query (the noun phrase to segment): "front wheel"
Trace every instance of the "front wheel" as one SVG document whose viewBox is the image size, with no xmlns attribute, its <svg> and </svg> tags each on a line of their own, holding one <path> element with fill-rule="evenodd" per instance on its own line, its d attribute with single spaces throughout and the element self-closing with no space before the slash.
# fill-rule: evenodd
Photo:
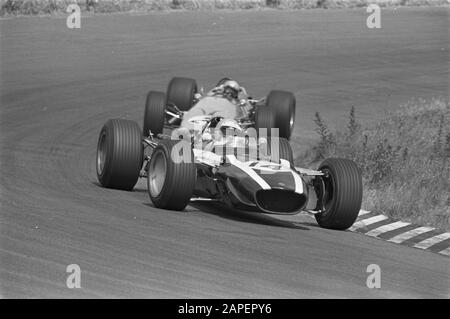
<svg viewBox="0 0 450 319">
<path fill-rule="evenodd" d="M 322 212 L 315 215 L 317 222 L 321 227 L 326 228 L 340 230 L 344 230 L 352 226 L 358 215 L 361 207 L 363 191 L 361 173 L 355 162 L 347 159 L 333 158 L 328 158 L 319 166 L 319 170 L 323 172 L 324 176 L 318 177 L 320 186 L 320 190 L 322 205 Z"/>
<path fill-rule="evenodd" d="M 165 118 L 166 96 L 163 92 L 151 91 L 147 94 L 144 113 L 143 128 L 143 135 L 146 137 L 150 135 L 150 131 L 155 136 L 163 132 Z"/>
<path fill-rule="evenodd" d="M 149 196 L 155 207 L 160 208 L 174 210 L 183 210 L 189 202 L 195 186 L 196 178 L 196 172 L 192 149 L 190 143 L 183 140 L 162 140 L 154 150 L 149 163 L 148 170 L 147 185 Z"/>
<path fill-rule="evenodd" d="M 179 110 L 183 111 L 187 111 L 191 108 L 194 103 L 194 98 L 197 91 L 197 84 L 194 79 L 178 77 L 173 77 L 168 85 L 167 92 L 167 103 L 171 103 L 175 105 Z"/>
<path fill-rule="evenodd" d="M 134 121 L 119 119 L 111 119 L 106 122 L 101 130 L 98 141 L 96 161 L 97 175 L 100 184 L 105 187 L 126 190 L 132 190 L 138 180 L 143 158 L 143 149 L 141 132 L 138 124 Z"/>
</svg>

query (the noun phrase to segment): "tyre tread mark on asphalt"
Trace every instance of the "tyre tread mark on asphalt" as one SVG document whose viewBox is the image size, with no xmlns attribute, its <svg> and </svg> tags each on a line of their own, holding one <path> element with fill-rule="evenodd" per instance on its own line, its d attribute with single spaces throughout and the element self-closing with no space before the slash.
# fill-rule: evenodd
<svg viewBox="0 0 450 319">
<path fill-rule="evenodd" d="M 398 244 L 441 254 L 441 255 L 450 256 L 450 233 L 441 231 L 435 228 L 422 226 L 394 220 L 384 215 L 377 212 L 369 212 L 361 210 L 356 222 L 349 230 L 392 242 Z"/>
</svg>

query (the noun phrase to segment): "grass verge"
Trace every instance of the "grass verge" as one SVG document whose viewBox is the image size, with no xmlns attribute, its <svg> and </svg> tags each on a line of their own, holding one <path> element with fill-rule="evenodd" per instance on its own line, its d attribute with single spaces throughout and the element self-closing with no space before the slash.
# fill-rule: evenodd
<svg viewBox="0 0 450 319">
<path fill-rule="evenodd" d="M 90 11 L 98 13 L 109 13 L 135 11 L 142 12 L 168 10 L 204 10 L 227 9 L 239 10 L 246 9 L 270 8 L 289 9 L 338 8 L 347 8 L 364 7 L 371 3 L 378 3 L 381 7 L 400 6 L 436 6 L 449 4 L 447 0 L 0 0 L 0 16 L 11 15 L 37 15 L 61 13 L 65 13 L 69 4 L 73 3 L 77 3 L 83 11 Z"/>
<path fill-rule="evenodd" d="M 315 116 L 316 131 L 320 137 L 317 143 L 296 159 L 297 164 L 315 166 L 326 157 L 339 157 L 353 159 L 362 170 L 364 190 L 363 205 L 364 209 L 381 211 L 391 217 L 415 223 L 437 227 L 450 231 L 450 104 L 446 99 L 436 98 L 430 101 L 418 100 L 410 102 L 381 121 L 363 126 L 358 123 L 355 108 L 351 108 L 347 127 L 333 132 L 329 130 L 325 121 L 318 112 Z"/>
</svg>

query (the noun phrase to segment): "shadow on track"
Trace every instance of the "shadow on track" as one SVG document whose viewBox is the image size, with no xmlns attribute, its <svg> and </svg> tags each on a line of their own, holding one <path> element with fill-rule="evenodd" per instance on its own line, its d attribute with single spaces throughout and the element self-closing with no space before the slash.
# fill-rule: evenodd
<svg viewBox="0 0 450 319">
<path fill-rule="evenodd" d="M 309 228 L 299 225 L 299 223 L 287 221 L 280 220 L 258 212 L 254 212 L 235 209 L 231 209 L 223 204 L 217 203 L 204 203 L 196 202 L 189 205 L 205 213 L 214 215 L 223 218 L 236 221 L 257 224 L 280 227 L 291 228 L 303 230 L 309 230 Z"/>
<path fill-rule="evenodd" d="M 318 227 L 315 224 L 307 222 L 301 222 L 303 223 L 280 220 L 262 213 L 242 210 L 238 209 L 232 209 L 223 204 L 215 202 L 191 202 L 188 207 L 190 206 L 204 213 L 235 221 L 244 222 L 263 225 L 297 229 L 304 230 L 310 230 L 306 225 L 314 227 Z M 132 192 L 147 193 L 146 189 L 135 188 Z M 150 202 L 143 202 L 144 205 L 154 208 L 153 204 Z M 93 180 L 92 184 L 102 188 L 99 182 Z"/>
</svg>

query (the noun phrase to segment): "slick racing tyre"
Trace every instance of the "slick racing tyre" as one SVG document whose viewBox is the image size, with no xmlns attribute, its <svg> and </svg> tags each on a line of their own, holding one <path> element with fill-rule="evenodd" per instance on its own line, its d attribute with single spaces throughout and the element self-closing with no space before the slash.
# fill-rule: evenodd
<svg viewBox="0 0 450 319">
<path fill-rule="evenodd" d="M 317 178 L 321 178 L 323 182 L 321 187 L 322 207 L 323 212 L 316 214 L 315 216 L 318 223 L 321 227 L 338 230 L 344 230 L 352 226 L 357 217 L 361 207 L 363 191 L 362 186 L 362 178 L 360 170 L 354 162 L 348 159 L 330 158 L 323 161 L 319 168 L 325 175 Z"/>
<path fill-rule="evenodd" d="M 183 140 L 162 140 L 154 150 L 149 163 L 148 170 L 147 186 L 149 196 L 155 207 L 164 209 L 177 210 L 183 210 L 189 202 L 195 186 L 196 178 L 196 171 L 191 144 Z"/>
<path fill-rule="evenodd" d="M 279 128 L 279 136 L 288 139 L 290 139 L 292 133 L 294 128 L 295 121 L 295 117 L 296 103 L 295 96 L 290 92 L 273 90 L 268 94 L 266 101 L 266 105 L 274 111 L 275 123 L 274 127 Z"/>
<path fill-rule="evenodd" d="M 188 111 L 192 106 L 194 102 L 194 98 L 197 91 L 197 84 L 195 80 L 189 78 L 175 77 L 168 83 L 167 94 L 167 103 L 171 103 L 175 105 L 179 110 L 184 111 Z"/>
<path fill-rule="evenodd" d="M 288 140 L 284 138 L 278 137 L 280 138 L 269 137 L 267 141 L 270 154 L 271 158 L 275 158 L 275 162 L 279 159 L 283 159 L 289 161 L 290 165 L 294 165 L 294 161 L 293 152 L 290 144 Z M 274 152 L 273 146 L 277 147 L 278 145 L 278 154 L 277 156 Z"/>
<path fill-rule="evenodd" d="M 275 115 L 273 109 L 267 106 L 260 106 L 256 108 L 255 119 L 255 128 L 259 137 L 270 137 L 271 135 L 271 129 L 275 127 Z"/>
<path fill-rule="evenodd" d="M 165 116 L 166 97 L 164 93 L 155 91 L 151 91 L 147 94 L 144 113 L 143 128 L 143 133 L 144 137 L 148 137 L 150 132 L 155 135 L 159 134 L 163 132 Z"/>
<path fill-rule="evenodd" d="M 142 163 L 143 155 L 142 135 L 138 124 L 134 121 L 118 119 L 111 119 L 106 122 L 101 130 L 98 141 L 96 161 L 97 175 L 100 184 L 105 187 L 131 191 L 138 180 Z"/>
</svg>

